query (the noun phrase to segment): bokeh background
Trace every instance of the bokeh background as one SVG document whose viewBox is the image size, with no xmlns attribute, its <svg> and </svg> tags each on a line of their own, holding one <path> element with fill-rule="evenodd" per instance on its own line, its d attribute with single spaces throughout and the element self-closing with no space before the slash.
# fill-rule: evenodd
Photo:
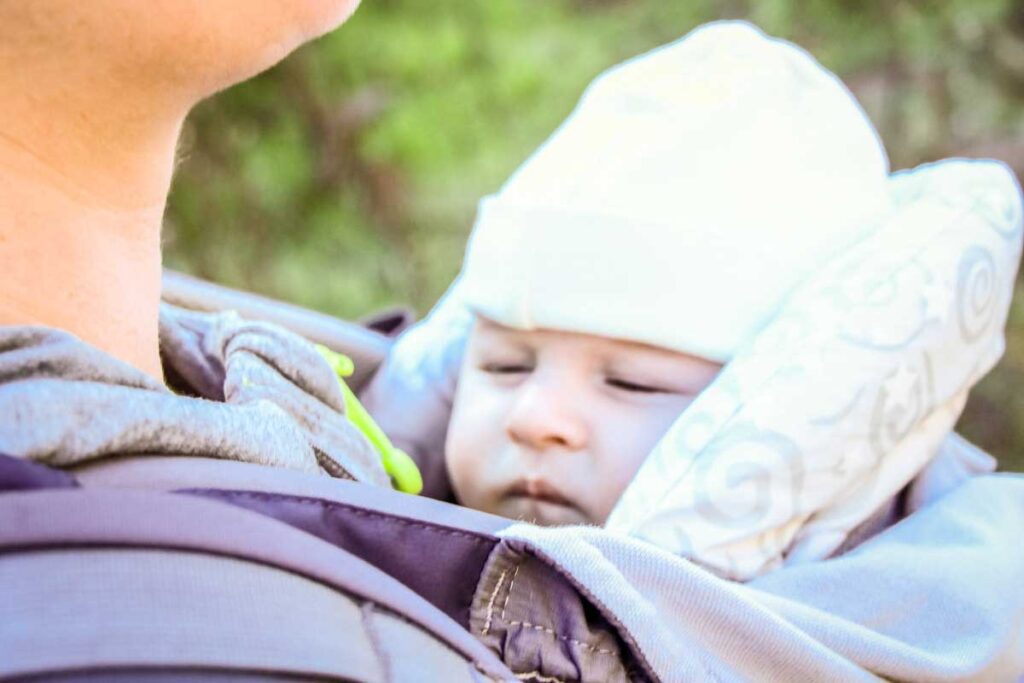
<svg viewBox="0 0 1024 683">
<path fill-rule="evenodd" d="M 457 273 L 478 198 L 491 192 L 568 114 L 587 83 L 605 67 L 679 37 L 705 20 L 743 17 L 803 46 L 848 83 L 875 122 L 887 146 L 894 170 L 953 155 L 994 157 L 1005 161 L 1024 177 L 1024 0 L 387 0 L 365 0 L 353 19 L 338 31 L 302 49 L 278 67 L 199 106 L 187 123 L 165 229 L 167 265 L 199 276 L 349 318 L 399 303 L 424 313 Z M 1009 323 L 1007 356 L 973 394 L 959 429 L 970 438 L 999 456 L 1003 469 L 1024 469 L 1024 285 L 1020 283 Z"/>
</svg>

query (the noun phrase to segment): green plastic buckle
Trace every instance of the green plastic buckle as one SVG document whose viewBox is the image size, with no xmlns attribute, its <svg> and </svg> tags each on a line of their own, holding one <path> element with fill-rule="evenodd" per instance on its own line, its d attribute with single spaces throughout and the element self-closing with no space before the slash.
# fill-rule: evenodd
<svg viewBox="0 0 1024 683">
<path fill-rule="evenodd" d="M 337 376 L 342 392 L 347 417 L 366 437 L 379 453 L 384 468 L 391 478 L 394 486 L 397 490 L 412 494 L 419 494 L 423 487 L 422 477 L 415 463 L 408 454 L 394 446 L 359 401 L 344 379 L 352 375 L 355 369 L 354 362 L 346 355 L 336 352 L 321 344 L 317 344 L 316 348 L 332 368 Z"/>
</svg>

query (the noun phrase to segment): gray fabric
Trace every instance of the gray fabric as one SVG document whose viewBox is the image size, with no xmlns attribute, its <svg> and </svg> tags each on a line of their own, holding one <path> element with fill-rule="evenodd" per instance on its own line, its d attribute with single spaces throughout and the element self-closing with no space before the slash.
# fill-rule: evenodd
<svg viewBox="0 0 1024 683">
<path fill-rule="evenodd" d="M 111 456 L 158 454 L 206 456 L 346 477 L 381 485 L 390 484 L 377 453 L 344 416 L 343 398 L 332 371 L 311 345 L 295 335 L 273 325 L 244 321 L 234 313 L 201 314 L 164 305 L 161 309 L 160 340 L 165 369 L 174 386 L 194 396 L 176 395 L 146 374 L 91 347 L 64 331 L 36 327 L 3 327 L 0 336 L 0 452 L 58 466 L 71 466 Z"/>
<path fill-rule="evenodd" d="M 1018 540 L 1024 524 L 1024 475 L 982 475 L 963 483 L 842 557 L 787 567 L 744 585 L 719 578 L 689 562 L 637 540 L 589 527 L 541 528 L 523 524 L 511 527 L 499 535 L 529 545 L 533 552 L 561 566 L 591 601 L 621 622 L 645 659 L 663 681 L 872 681 L 880 678 L 915 682 L 1016 681 L 1024 674 L 1024 549 Z M 534 624 L 551 629 L 554 638 L 578 639 L 596 646 L 578 623 L 562 618 L 565 609 L 535 616 Z M 515 589 L 501 607 L 509 615 L 537 609 L 533 594 Z M 497 579 L 493 576 L 482 578 L 476 602 L 486 604 L 488 587 Z"/>
<path fill-rule="evenodd" d="M 361 324 L 346 321 L 318 312 L 244 291 L 233 289 L 191 276 L 165 269 L 162 280 L 162 300 L 180 308 L 211 312 L 230 310 L 236 311 L 246 319 L 269 322 L 292 331 L 306 339 L 346 353 L 355 362 L 355 371 L 348 381 L 355 390 L 361 387 L 371 376 L 391 346 L 391 331 L 386 335 L 374 331 Z M 412 321 L 404 321 L 399 324 L 407 325 Z"/>
</svg>

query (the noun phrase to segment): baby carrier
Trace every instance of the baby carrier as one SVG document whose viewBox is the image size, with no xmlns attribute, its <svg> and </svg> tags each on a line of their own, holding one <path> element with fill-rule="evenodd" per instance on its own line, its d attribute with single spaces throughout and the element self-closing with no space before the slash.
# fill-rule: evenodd
<svg viewBox="0 0 1024 683">
<path fill-rule="evenodd" d="M 246 463 L 150 455 L 106 461 L 76 475 L 2 454 L 0 461 L 0 680 L 343 680 L 376 681 L 437 680 L 554 680 L 553 671 L 577 680 L 650 680 L 654 678 L 615 620 L 590 600 L 556 564 L 494 534 L 510 521 L 434 501 L 361 484 Z M 378 331 L 168 272 L 164 299 L 195 309 L 235 308 L 245 315 L 283 324 L 356 359 L 358 387 L 391 343 Z M 510 608 L 510 571 L 515 564 L 517 592 L 545 595 L 528 622 Z"/>
<path fill-rule="evenodd" d="M 0 453 L 0 680 L 359 680 L 683 681 L 688 680 L 1016 680 L 1024 673 L 1024 597 L 1018 587 L 1024 556 L 1017 538 L 1024 523 L 1024 477 L 979 473 L 987 458 L 955 436 L 944 441 L 930 465 L 824 560 L 796 562 L 743 583 L 727 581 L 689 561 L 669 543 L 645 543 L 640 538 L 686 540 L 678 531 L 684 505 L 638 523 L 639 534 L 590 528 L 542 529 L 370 485 L 262 464 L 128 450 L 69 471 L 32 462 L 19 452 Z M 926 226 L 948 208 L 970 244 L 994 242 L 998 276 L 979 274 L 955 259 L 937 269 L 970 288 L 956 321 L 996 328 L 1007 307 L 1020 243 L 1019 190 L 986 164 L 949 162 L 894 180 L 905 201 L 932 207 L 916 230 L 894 230 L 916 274 L 927 255 L 914 244 L 935 245 Z M 236 309 L 248 317 L 278 323 L 357 361 L 357 389 L 389 350 L 389 337 L 360 326 L 172 274 L 165 281 L 166 300 L 196 310 Z M 636 479 L 644 486 L 660 486 L 675 454 L 664 448 L 652 454 L 654 468 Z M 771 355 L 751 355 L 760 365 L 733 364 L 722 376 L 772 375 Z M 756 557 L 778 557 L 779 535 L 767 527 Z M 841 505 L 818 517 L 826 531 L 849 509 Z M 27 353 L 19 357 L 47 379 L 48 361 Z M 6 359 L 0 355 L 0 381 L 11 381 Z M 403 404 L 410 423 L 423 405 Z M 795 299 L 811 316 L 814 296 Z M 960 395 L 937 381 L 928 390 Z M 935 379 L 951 368 L 932 364 Z M 972 377 L 985 368 L 966 367 Z"/>
</svg>

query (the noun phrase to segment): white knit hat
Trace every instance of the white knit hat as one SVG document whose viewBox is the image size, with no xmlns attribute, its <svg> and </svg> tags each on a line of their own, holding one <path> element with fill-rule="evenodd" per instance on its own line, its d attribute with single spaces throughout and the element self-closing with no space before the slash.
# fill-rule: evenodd
<svg viewBox="0 0 1024 683">
<path fill-rule="evenodd" d="M 478 313 L 511 327 L 560 329 L 643 342 L 724 362 L 769 321 L 789 291 L 828 258 L 861 239 L 889 208 L 887 156 L 871 123 L 843 84 L 801 49 L 741 22 L 722 22 L 701 27 L 680 40 L 608 70 L 590 85 L 572 115 L 496 194 L 483 200 L 467 252 L 463 276 L 467 304 Z"/>
</svg>

